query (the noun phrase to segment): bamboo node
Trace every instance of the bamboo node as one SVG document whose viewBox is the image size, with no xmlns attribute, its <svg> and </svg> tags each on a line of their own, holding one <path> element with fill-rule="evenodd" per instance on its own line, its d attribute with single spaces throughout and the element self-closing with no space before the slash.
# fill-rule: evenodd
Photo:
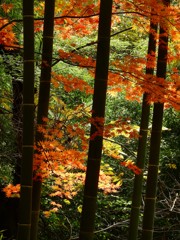
<svg viewBox="0 0 180 240">
<path fill-rule="evenodd" d="M 159 167 L 159 165 L 153 164 L 149 164 L 148 167 Z"/>
<path fill-rule="evenodd" d="M 140 129 L 140 131 L 148 132 L 150 130 L 148 129 Z"/>
<path fill-rule="evenodd" d="M 149 197 L 145 197 L 146 200 L 156 200 L 157 198 L 156 197 L 154 198 Z"/>
<path fill-rule="evenodd" d="M 25 17 L 30 18 L 28 17 L 34 18 L 34 15 L 23 15 L 23 18 L 27 18 Z"/>
<path fill-rule="evenodd" d="M 85 196 L 86 198 L 97 199 L 97 197 L 86 195 Z"/>
<path fill-rule="evenodd" d="M 153 230 L 151 229 L 143 229 L 143 231 L 153 232 Z"/>
<path fill-rule="evenodd" d="M 45 36 L 42 38 L 47 38 L 52 39 L 55 37 L 53 36 Z"/>
<path fill-rule="evenodd" d="M 22 187 L 27 188 L 32 188 L 32 186 L 26 185 L 21 185 L 21 188 L 24 188 Z"/>
<path fill-rule="evenodd" d="M 24 63 L 33 62 L 34 64 L 35 60 L 33 59 L 28 59 L 23 61 Z"/>
</svg>

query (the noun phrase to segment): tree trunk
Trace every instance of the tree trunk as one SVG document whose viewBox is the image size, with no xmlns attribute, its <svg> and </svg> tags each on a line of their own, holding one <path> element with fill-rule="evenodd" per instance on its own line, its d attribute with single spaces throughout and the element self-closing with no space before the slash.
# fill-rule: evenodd
<svg viewBox="0 0 180 240">
<path fill-rule="evenodd" d="M 43 119 L 48 117 L 48 111 L 50 91 L 51 73 L 53 42 L 54 18 L 55 0 L 46 0 L 45 3 L 44 24 L 43 35 L 43 45 L 42 56 L 41 73 L 40 82 L 39 97 L 37 117 L 37 125 L 44 124 Z M 34 177 L 33 184 L 33 190 L 32 213 L 32 221 L 31 236 L 31 240 L 35 240 L 37 239 L 38 231 L 38 225 L 40 208 L 41 188 L 42 184 L 41 179 L 36 179 L 36 177 Z M 38 146 L 38 142 L 43 140 L 43 137 L 41 133 L 39 133 L 36 129 L 36 143 Z"/>
<path fill-rule="evenodd" d="M 150 152 L 148 168 L 148 172 L 146 189 L 145 200 L 145 204 L 143 222 L 142 236 L 142 240 L 152 240 L 153 238 L 154 217 L 155 213 L 156 196 L 157 188 L 158 175 L 159 159 L 161 136 L 163 116 L 163 112 L 164 104 L 158 102 L 154 104 L 153 117 L 151 137 L 150 148 Z M 166 79 L 167 58 L 168 52 L 167 53 L 168 43 L 168 36 L 167 27 L 160 19 L 160 30 L 158 54 L 157 65 L 157 78 L 161 78 Z M 164 0 L 164 7 L 169 6 L 169 0 Z"/>
<path fill-rule="evenodd" d="M 88 157 L 86 176 L 84 192 L 83 206 L 82 213 L 80 229 L 79 240 L 89 240 L 93 239 L 94 225 L 96 207 L 99 175 L 101 158 L 102 151 L 103 135 L 104 125 L 105 107 L 107 87 L 108 75 L 109 62 L 110 40 L 111 21 L 112 7 L 112 0 L 101 0 L 100 7 L 100 17 L 99 22 L 98 37 L 97 54 L 96 63 L 95 82 L 93 99 L 92 116 L 93 123 L 91 124 L 90 139 Z"/>
<path fill-rule="evenodd" d="M 23 95 L 23 82 L 19 80 L 14 79 L 12 80 L 13 94 L 13 115 L 12 120 L 15 133 L 15 142 L 16 148 L 15 169 L 13 181 L 14 185 L 19 184 L 20 182 L 21 169 L 22 153 L 22 113 Z"/>
<path fill-rule="evenodd" d="M 17 240 L 29 240 L 30 238 L 31 219 L 32 201 L 32 183 L 33 161 L 34 137 L 34 109 L 35 111 L 34 102 L 34 0 L 23 0 L 23 16 L 24 38 L 24 55 L 23 70 L 24 68 L 23 77 L 23 134 L 22 155 L 21 178 L 21 191 L 19 213 L 19 220 L 18 229 Z"/>
<path fill-rule="evenodd" d="M 142 108 L 141 119 L 139 135 L 140 135 L 138 146 L 136 165 L 143 171 L 145 163 L 146 155 L 146 147 L 147 141 L 148 129 L 150 110 L 150 106 L 148 103 L 148 93 L 144 93 L 143 97 Z M 130 217 L 129 240 L 136 240 L 138 236 L 138 230 L 139 216 L 141 203 L 143 175 L 144 174 L 138 174 L 140 175 L 135 175 L 133 191 L 132 202 L 131 213 Z M 150 26 L 149 40 L 148 47 L 148 55 L 152 55 L 155 59 L 156 45 L 156 38 L 155 34 L 157 33 L 157 24 L 153 24 L 153 16 L 151 13 Z M 148 65 L 148 61 L 147 59 L 146 74 L 150 76 L 149 77 L 154 74 L 154 69 L 153 67 L 149 68 Z M 153 9 L 150 11 L 153 12 Z"/>
</svg>

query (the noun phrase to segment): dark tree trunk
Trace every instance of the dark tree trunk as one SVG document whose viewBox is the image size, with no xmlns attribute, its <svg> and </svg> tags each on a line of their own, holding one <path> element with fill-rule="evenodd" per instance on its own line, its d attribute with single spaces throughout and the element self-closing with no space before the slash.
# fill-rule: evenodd
<svg viewBox="0 0 180 240">
<path fill-rule="evenodd" d="M 142 106 L 141 121 L 139 134 L 140 136 L 138 144 L 138 149 L 137 154 L 136 165 L 143 171 L 145 163 L 146 155 L 147 136 L 148 134 L 149 117 L 150 113 L 150 106 L 148 103 L 148 93 L 144 93 L 143 98 Z M 130 220 L 129 236 L 128 240 L 136 240 L 138 237 L 138 233 L 139 217 L 141 204 L 142 194 L 143 177 L 143 173 L 135 176 L 133 191 L 132 202 Z M 153 23 L 153 9 L 151 10 L 150 29 L 149 36 L 148 51 L 148 55 L 152 55 L 154 58 L 154 62 L 155 60 L 156 44 L 156 37 L 158 24 Z M 146 70 L 146 74 L 148 75 L 152 75 L 153 77 L 154 72 L 154 68 L 149 68 L 148 65 L 148 61 L 147 59 Z"/>
<path fill-rule="evenodd" d="M 0 231 L 3 231 L 3 234 L 4 238 L 2 239 L 15 239 L 17 231 L 18 214 L 19 198 L 7 198 L 1 187 L 0 192 Z"/>
<path fill-rule="evenodd" d="M 111 18 L 112 12 L 112 0 L 101 0 L 100 7 L 100 14 L 98 34 L 97 56 L 96 61 L 96 65 L 95 80 L 93 100 L 92 114 L 92 118 L 94 122 L 91 125 L 91 129 L 89 147 L 87 167 L 84 194 L 82 213 L 81 224 L 80 229 L 79 240 L 92 240 L 94 232 L 94 225 L 96 209 L 99 176 L 101 160 L 103 139 L 104 124 L 105 110 L 106 97 L 108 76 L 110 45 Z M 97 133 L 98 131 L 98 136 L 93 137 Z"/>
<path fill-rule="evenodd" d="M 13 183 L 15 184 L 19 184 L 20 182 L 21 165 L 22 153 L 22 110 L 23 92 L 23 85 L 22 81 L 17 80 L 13 79 L 12 81 L 13 93 L 13 118 L 12 116 L 13 125 L 15 133 L 15 143 L 16 147 L 15 160 L 15 167 Z"/>
<path fill-rule="evenodd" d="M 153 116 L 151 136 L 150 149 L 148 168 L 147 185 L 146 184 L 145 204 L 143 220 L 142 240 L 153 240 L 153 233 L 155 213 L 156 203 L 157 185 L 158 179 L 159 157 L 160 151 L 161 137 L 163 117 L 164 104 L 159 102 L 154 102 Z M 161 78 L 166 79 L 167 60 L 168 56 L 168 30 L 163 20 L 165 19 L 160 19 L 159 43 L 158 53 L 157 66 L 157 72 L 156 74 L 157 78 Z M 164 7 L 168 7 L 170 3 L 170 0 L 163 0 Z M 165 87 L 161 85 L 162 89 Z"/>
<path fill-rule="evenodd" d="M 32 203 L 32 190 L 33 168 L 33 164 L 34 142 L 34 115 L 35 111 L 34 98 L 34 0 L 23 0 L 23 30 L 24 44 L 23 67 L 23 134 L 22 153 L 21 176 L 21 186 L 20 199 L 19 212 L 18 227 L 17 240 L 30 240 L 31 221 Z"/>
<path fill-rule="evenodd" d="M 45 124 L 43 120 L 44 116 L 46 119 L 48 116 L 48 111 L 50 94 L 51 72 L 52 64 L 53 42 L 54 22 L 55 0 L 45 0 L 44 24 L 43 35 L 43 47 L 42 54 L 41 71 L 39 91 L 39 95 L 37 115 L 37 125 Z M 38 226 L 40 209 L 41 191 L 42 184 L 41 179 L 39 180 L 38 178 L 38 180 L 34 178 L 33 183 L 33 187 L 32 210 L 31 234 L 30 240 L 36 240 L 38 237 Z M 43 140 L 43 135 L 37 131 L 35 135 L 36 141 L 37 146 L 38 142 Z"/>
</svg>

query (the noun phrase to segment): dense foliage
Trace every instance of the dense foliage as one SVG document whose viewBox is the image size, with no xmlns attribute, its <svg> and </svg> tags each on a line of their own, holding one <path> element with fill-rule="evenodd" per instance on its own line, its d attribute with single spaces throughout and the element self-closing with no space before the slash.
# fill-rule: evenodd
<svg viewBox="0 0 180 240">
<path fill-rule="evenodd" d="M 148 93 L 152 111 L 154 101 L 165 102 L 158 181 L 157 204 L 154 229 L 154 239 L 180 239 L 180 232 L 178 224 L 180 220 L 180 202 L 179 193 L 180 177 L 179 173 L 180 165 L 180 148 L 179 79 L 179 31 L 178 2 L 172 1 L 172 7 L 165 9 L 160 5 L 154 10 L 155 22 L 159 21 L 159 16 L 169 24 L 169 49 L 167 75 L 167 80 L 152 78 L 152 83 L 145 74 L 150 11 L 154 1 L 122 1 L 114 0 L 113 5 L 113 10 L 111 32 L 109 78 L 106 102 L 106 116 L 98 195 L 97 201 L 98 205 L 95 223 L 95 239 L 104 240 L 127 239 L 128 233 L 134 174 L 140 174 L 141 170 L 135 166 L 137 152 L 138 134 L 141 117 L 141 105 L 143 91 Z M 72 0 L 64 1 L 56 0 L 55 17 L 50 96 L 48 118 L 43 119 L 45 125 L 37 126 L 37 130 L 43 135 L 43 139 L 35 146 L 34 179 L 42 181 L 41 207 L 39 225 L 39 240 L 78 239 L 83 200 L 83 187 L 85 176 L 90 128 L 90 124 L 97 124 L 91 117 L 95 68 L 96 64 L 97 35 L 99 6 L 99 1 L 83 1 L 78 3 Z M 23 54 L 22 6 L 21 1 L 1 1 L 0 10 L 0 78 L 1 82 L 0 109 L 0 187 L 5 189 L 0 199 L 0 215 L 6 216 L 3 203 L 18 206 L 13 201 L 19 199 L 20 163 L 22 156 L 22 98 L 23 68 L 22 60 Z M 35 1 L 35 84 L 34 89 L 35 115 L 38 108 L 39 80 L 42 65 L 41 65 L 44 1 Z M 140 212 L 140 219 L 139 234 L 142 223 L 147 173 L 147 163 L 143 173 L 142 202 Z M 148 135 L 146 164 L 148 159 L 152 122 L 152 112 L 151 112 Z M 9 225 L 0 221 L 1 230 L 9 229 Z M 150 66 L 154 63 L 153 54 L 148 57 Z M 10 228 L 10 235 L 16 234 L 16 229 Z M 7 202 L 5 196 L 5 192 L 8 198 Z M 14 189 L 12 184 L 17 185 Z M 1 233 L 6 235 L 6 231 Z M 98 120 L 101 125 L 101 119 Z"/>
</svg>

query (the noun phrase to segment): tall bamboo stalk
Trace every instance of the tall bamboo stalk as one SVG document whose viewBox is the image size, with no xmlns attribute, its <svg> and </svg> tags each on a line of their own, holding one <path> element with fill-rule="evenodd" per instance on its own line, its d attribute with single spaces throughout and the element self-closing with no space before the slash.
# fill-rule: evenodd
<svg viewBox="0 0 180 240">
<path fill-rule="evenodd" d="M 148 93 L 145 92 L 143 95 L 142 109 L 141 118 L 140 129 L 139 134 L 140 136 L 138 144 L 138 149 L 137 154 L 136 165 L 143 171 L 145 163 L 146 153 L 146 149 L 148 130 L 149 120 L 150 110 L 150 106 L 148 102 Z M 140 175 L 135 175 L 133 191 L 132 202 L 130 219 L 129 236 L 128 240 L 136 240 L 138 236 L 139 212 L 140 213 L 142 190 L 143 174 L 138 174 Z M 153 20 L 153 9 L 151 10 L 150 29 L 149 36 L 148 51 L 148 55 L 153 55 L 154 59 L 155 58 L 156 46 L 156 41 L 157 25 Z M 154 68 L 148 66 L 148 61 L 147 59 L 146 69 L 146 73 L 149 77 L 154 74 Z"/>
<path fill-rule="evenodd" d="M 23 35 L 24 37 L 24 52 L 23 61 L 24 59 L 23 67 L 24 71 L 23 72 L 23 133 L 22 154 L 21 177 L 21 195 L 20 199 L 19 220 L 18 227 L 17 240 L 29 240 L 30 238 L 31 219 L 32 201 L 32 184 L 33 162 L 34 134 L 34 109 L 35 111 L 34 102 L 34 0 L 23 0 L 23 27 L 24 31 Z"/>
<path fill-rule="evenodd" d="M 112 7 L 112 0 L 101 0 L 100 5 L 100 12 L 98 34 L 98 39 L 97 52 L 96 63 L 95 80 L 93 100 L 92 114 L 92 118 L 95 122 L 95 124 L 92 123 L 91 126 L 89 147 L 87 167 L 84 194 L 82 213 L 80 229 L 79 240 L 93 240 L 94 225 L 97 197 L 99 175 L 101 158 L 102 153 L 103 135 L 104 125 L 105 109 L 108 75 L 109 62 L 110 40 L 111 23 Z M 92 137 L 97 131 L 102 133 L 94 138 Z M 103 121 L 99 121 L 100 118 Z M 96 125 L 96 124 L 98 125 L 98 130 Z"/>
<path fill-rule="evenodd" d="M 40 87 L 39 90 L 39 97 L 37 117 L 37 125 L 44 124 L 43 119 L 44 117 L 48 117 L 48 110 L 50 93 L 51 71 L 52 60 L 53 44 L 54 17 L 55 1 L 56 0 L 46 0 L 45 3 L 44 21 L 43 38 L 42 63 L 41 66 Z M 35 240 L 37 239 L 38 231 L 38 225 L 40 208 L 41 188 L 42 184 L 41 180 L 38 181 L 35 177 L 35 180 L 33 180 L 33 190 L 32 209 L 31 236 L 31 240 Z M 36 132 L 36 142 L 38 145 L 38 142 L 43 140 L 43 135 L 37 131 Z"/>
<path fill-rule="evenodd" d="M 147 183 L 146 187 L 145 202 L 144 214 L 143 219 L 142 240 L 153 240 L 153 230 L 154 224 L 155 208 L 156 200 L 157 186 L 158 176 L 159 158 L 161 138 L 164 104 L 159 102 L 154 103 L 153 117 L 151 137 L 150 147 L 150 151 L 148 169 Z M 168 54 L 168 36 L 167 27 L 161 18 L 160 22 L 159 43 L 158 53 L 157 66 L 157 72 L 156 77 L 166 79 L 167 58 Z M 164 7 L 169 6 L 170 2 L 169 0 L 163 0 Z"/>
<path fill-rule="evenodd" d="M 12 80 L 13 98 L 13 109 L 12 107 L 13 115 L 12 119 L 13 125 L 13 127 L 15 131 L 15 142 L 17 154 L 15 161 L 15 170 L 13 180 L 13 185 L 20 184 L 21 167 L 22 155 L 22 113 L 23 95 L 23 82 L 15 79 Z"/>
</svg>

